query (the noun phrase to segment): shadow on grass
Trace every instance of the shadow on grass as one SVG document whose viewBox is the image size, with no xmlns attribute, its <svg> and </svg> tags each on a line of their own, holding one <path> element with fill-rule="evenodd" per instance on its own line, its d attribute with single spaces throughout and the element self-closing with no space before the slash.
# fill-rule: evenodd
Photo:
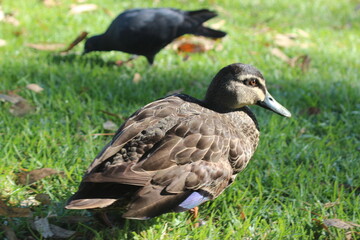
<svg viewBox="0 0 360 240">
<path fill-rule="evenodd" d="M 109 67 L 113 67 L 116 66 L 116 61 L 111 60 L 107 61 L 103 59 L 98 55 L 90 54 L 85 55 L 81 55 L 74 53 L 64 54 L 66 55 L 58 54 L 54 54 L 49 56 L 52 63 L 56 64 L 67 63 L 72 64 L 76 62 L 78 64 L 88 64 L 91 66 Z"/>
</svg>

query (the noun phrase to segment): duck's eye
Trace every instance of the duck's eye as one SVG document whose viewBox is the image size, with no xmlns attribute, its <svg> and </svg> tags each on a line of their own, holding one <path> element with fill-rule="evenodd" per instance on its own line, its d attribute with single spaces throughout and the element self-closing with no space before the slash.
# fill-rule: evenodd
<svg viewBox="0 0 360 240">
<path fill-rule="evenodd" d="M 249 79 L 245 81 L 245 83 L 246 85 L 255 87 L 258 86 L 258 80 L 253 78 L 251 79 Z"/>
</svg>

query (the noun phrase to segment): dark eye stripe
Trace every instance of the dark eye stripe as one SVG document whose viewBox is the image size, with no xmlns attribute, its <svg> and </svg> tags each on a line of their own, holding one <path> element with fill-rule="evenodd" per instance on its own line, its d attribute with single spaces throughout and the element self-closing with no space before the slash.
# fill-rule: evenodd
<svg viewBox="0 0 360 240">
<path fill-rule="evenodd" d="M 249 79 L 250 78 L 243 80 L 243 83 L 248 86 L 256 87 L 260 88 L 263 92 L 265 94 L 266 94 L 266 90 L 265 88 L 257 78 L 251 78 Z M 257 84 L 256 86 L 252 86 L 250 83 L 251 80 L 255 80 Z"/>
</svg>

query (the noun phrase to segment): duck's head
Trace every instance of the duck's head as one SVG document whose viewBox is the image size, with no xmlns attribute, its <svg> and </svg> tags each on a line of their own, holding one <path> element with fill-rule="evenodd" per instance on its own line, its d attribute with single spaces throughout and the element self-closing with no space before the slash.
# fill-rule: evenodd
<svg viewBox="0 0 360 240">
<path fill-rule="evenodd" d="M 225 67 L 219 71 L 212 81 L 208 89 L 204 100 L 206 104 L 214 108 L 224 110 L 228 109 L 231 110 L 240 108 L 249 105 L 257 105 L 270 110 L 280 115 L 287 117 L 291 117 L 291 113 L 274 99 L 267 90 L 264 78 L 258 69 L 250 65 L 239 63 L 235 63 Z"/>
</svg>

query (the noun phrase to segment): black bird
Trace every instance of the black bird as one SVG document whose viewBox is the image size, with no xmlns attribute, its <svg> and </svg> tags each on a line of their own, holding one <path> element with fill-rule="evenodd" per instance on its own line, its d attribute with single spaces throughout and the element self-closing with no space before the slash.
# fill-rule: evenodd
<svg viewBox="0 0 360 240">
<path fill-rule="evenodd" d="M 122 217 L 132 219 L 148 219 L 170 211 L 180 212 L 194 208 L 206 201 L 216 198 L 234 181 L 236 177 L 247 165 L 258 145 L 260 132 L 254 115 L 247 106 L 252 105 L 258 105 L 286 117 L 290 117 L 291 113 L 274 99 L 267 90 L 265 80 L 260 71 L 252 66 L 238 63 L 230 65 L 222 69 L 213 79 L 208 89 L 204 100 L 200 100 L 184 94 L 175 94 L 148 104 L 133 114 L 120 128 L 110 143 L 105 146 L 89 167 L 77 191 L 68 202 L 66 209 L 103 209 L 110 212 L 117 208 L 122 208 L 125 212 Z"/>
<path fill-rule="evenodd" d="M 164 47 L 175 39 L 185 34 L 191 34 L 214 38 L 223 38 L 227 33 L 202 26 L 204 22 L 216 16 L 215 12 L 204 9 L 193 11 L 183 11 L 178 9 L 168 8 L 155 8 L 153 9 L 134 9 L 128 10 L 120 14 L 109 26 L 105 33 L 91 37 L 86 41 L 85 45 L 84 54 L 93 51 L 108 51 L 115 50 L 133 54 L 145 56 L 150 64 L 153 63 L 155 55 Z"/>
</svg>

